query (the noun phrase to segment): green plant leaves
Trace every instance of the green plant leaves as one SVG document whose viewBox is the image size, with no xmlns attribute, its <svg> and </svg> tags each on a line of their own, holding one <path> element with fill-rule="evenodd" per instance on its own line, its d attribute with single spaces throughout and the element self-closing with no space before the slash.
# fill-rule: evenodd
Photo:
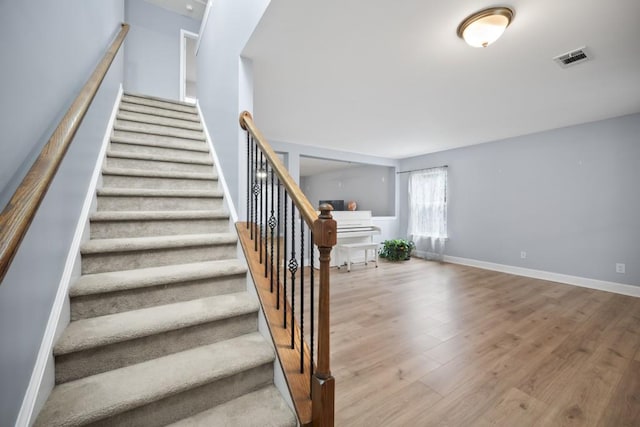
<svg viewBox="0 0 640 427">
<path fill-rule="evenodd" d="M 380 257 L 387 259 L 391 261 L 399 261 L 409 259 L 411 251 L 415 248 L 415 244 L 413 241 L 401 239 L 392 239 L 390 240 L 386 240 L 382 242 L 382 247 L 379 252 Z"/>
</svg>

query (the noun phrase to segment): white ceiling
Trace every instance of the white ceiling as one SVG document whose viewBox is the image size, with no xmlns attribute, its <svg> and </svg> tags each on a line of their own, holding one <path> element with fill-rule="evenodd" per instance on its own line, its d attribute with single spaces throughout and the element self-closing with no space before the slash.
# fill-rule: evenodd
<svg viewBox="0 0 640 427">
<path fill-rule="evenodd" d="M 395 158 L 400 158 L 638 112 L 640 108 L 640 0 L 513 0 L 505 5 L 515 9 L 515 19 L 500 40 L 485 49 L 469 48 L 456 34 L 457 25 L 469 14 L 495 4 L 480 1 L 404 0 L 327 0 L 321 1 L 273 0 L 242 54 L 254 60 L 254 118 L 264 134 L 271 139 Z M 552 57 L 586 45 L 593 56 L 593 60 L 563 70 L 553 61 Z"/>
<path fill-rule="evenodd" d="M 167 10 L 198 20 L 202 20 L 206 6 L 207 0 L 144 0 L 150 3 L 154 4 Z M 192 10 L 187 9 L 188 4 L 191 6 Z"/>
</svg>

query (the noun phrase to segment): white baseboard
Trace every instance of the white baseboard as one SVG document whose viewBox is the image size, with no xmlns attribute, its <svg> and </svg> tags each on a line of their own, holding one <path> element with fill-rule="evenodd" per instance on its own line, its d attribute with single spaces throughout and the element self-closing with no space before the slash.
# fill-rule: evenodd
<svg viewBox="0 0 640 427">
<path fill-rule="evenodd" d="M 414 249 L 413 253 L 412 251 L 412 256 L 429 260 L 436 260 L 443 259 L 443 255 L 439 253 L 435 252 L 423 251 Z"/>
<path fill-rule="evenodd" d="M 41 393 L 48 395 L 53 387 L 54 381 L 47 381 L 47 377 L 54 378 L 52 353 L 57 331 L 60 325 L 64 308 L 67 304 L 69 287 L 73 278 L 73 274 L 78 266 L 80 246 L 82 242 L 96 192 L 96 187 L 101 174 L 102 166 L 120 102 L 124 90 L 121 83 L 106 130 L 90 183 L 78 221 L 72 242 L 68 252 L 63 273 L 60 280 L 57 291 L 34 367 L 15 425 L 19 427 L 27 427 L 33 423 L 33 416 L 41 408 L 36 408 L 36 404 L 41 400 L 43 404 L 45 399 L 40 398 Z M 42 387 L 48 384 L 47 390 Z"/>
<path fill-rule="evenodd" d="M 475 267 L 495 271 L 544 280 L 562 283 L 593 289 L 611 292 L 624 295 L 636 297 L 640 297 L 640 286 L 631 285 L 562 274 L 546 271 L 506 265 L 471 259 L 445 255 L 443 260 L 446 262 Z"/>
</svg>

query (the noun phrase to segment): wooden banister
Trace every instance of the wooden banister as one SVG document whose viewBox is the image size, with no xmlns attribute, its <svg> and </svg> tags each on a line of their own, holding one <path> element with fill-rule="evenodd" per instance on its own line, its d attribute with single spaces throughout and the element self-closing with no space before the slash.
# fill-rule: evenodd
<svg viewBox="0 0 640 427">
<path fill-rule="evenodd" d="M 293 398 L 300 424 L 327 427 L 334 426 L 334 408 L 335 382 L 330 369 L 330 255 L 332 248 L 336 245 L 337 233 L 337 226 L 331 215 L 332 207 L 327 204 L 321 205 L 319 215 L 289 173 L 258 128 L 254 124 L 251 114 L 245 111 L 240 116 L 240 126 L 249 133 L 248 146 L 253 146 L 262 153 L 259 162 L 253 148 L 248 148 L 248 157 L 247 168 L 252 163 L 255 167 L 264 157 L 268 166 L 285 190 L 285 201 L 288 196 L 296 207 L 302 218 L 313 234 L 313 242 L 319 252 L 319 295 L 317 331 L 317 367 L 313 359 L 313 334 L 310 349 L 304 341 L 300 330 L 300 345 L 291 345 L 291 350 L 287 350 L 288 344 L 280 338 L 283 328 L 287 330 L 287 324 L 281 325 L 277 319 L 281 319 L 280 308 L 285 312 L 285 320 L 289 311 L 294 312 L 293 305 L 289 307 L 286 298 L 286 274 L 283 288 L 277 273 L 275 286 L 277 294 L 274 298 L 274 283 L 267 280 L 267 272 L 270 263 L 272 275 L 275 269 L 278 273 L 280 264 L 286 265 L 285 259 L 287 254 L 281 260 L 279 247 L 275 256 L 272 245 L 270 258 L 265 244 L 264 256 L 250 253 L 257 250 L 257 241 L 274 241 L 273 226 L 275 221 L 271 223 L 271 240 L 261 224 L 252 224 L 249 217 L 246 223 L 237 227 L 245 254 L 251 259 L 250 266 L 251 273 L 258 288 L 258 293 L 267 318 L 271 334 L 275 341 L 287 382 Z M 309 390 L 311 407 L 310 416 L 304 405 L 304 399 L 294 393 L 300 383 L 309 384 L 306 380 L 300 381 L 300 374 L 294 369 L 290 369 L 287 361 L 292 359 L 289 351 L 296 350 L 308 359 L 308 365 L 312 371 Z M 247 197 L 251 197 L 250 191 L 254 191 L 254 204 L 247 203 L 249 209 L 257 210 L 263 208 L 255 206 L 258 193 L 264 190 L 255 181 L 256 175 L 249 172 L 247 176 L 252 178 L 256 187 L 247 186 Z M 291 261 L 295 266 L 289 266 L 292 280 L 297 269 L 293 247 Z M 283 304 L 279 304 L 279 291 L 282 287 L 285 296 Z M 288 328 L 297 334 L 298 324 L 289 324 Z M 272 188 L 271 220 L 274 215 L 273 207 L 274 203 Z M 264 261 L 265 269 L 258 272 L 258 265 Z M 280 209 L 280 193 L 278 189 L 278 213 Z M 312 333 L 314 314 L 312 309 L 311 315 Z M 255 238 L 254 245 L 249 245 L 249 239 Z M 266 216 L 259 221 L 268 223 Z M 284 217 L 286 222 L 287 215 L 285 206 Z M 304 231 L 300 230 L 300 236 L 304 237 Z M 302 323 L 305 314 L 300 314 Z M 315 286 L 311 279 L 311 290 Z M 267 210 L 266 200 L 263 209 Z M 301 241 L 300 248 L 305 247 Z M 304 257 L 300 254 L 301 263 Z M 299 276 L 301 281 L 304 273 Z M 312 262 L 311 271 L 314 267 Z"/>
<path fill-rule="evenodd" d="M 0 215 L 0 285 L 4 278 L 19 247 L 59 167 L 70 144 L 74 137 L 106 74 L 129 30 L 129 24 L 123 23 L 120 31 L 101 60 L 60 122 L 25 177 Z"/>
<path fill-rule="evenodd" d="M 279 158 L 268 143 L 266 139 L 255 125 L 250 112 L 244 111 L 240 116 L 240 124 L 241 128 L 251 133 L 258 146 L 265 156 L 270 165 L 271 165 L 292 199 L 298 208 L 305 221 L 309 227 L 313 227 L 313 224 L 317 221 L 318 217 L 316 210 L 311 204 L 302 191 L 290 175 L 288 171 Z"/>
</svg>

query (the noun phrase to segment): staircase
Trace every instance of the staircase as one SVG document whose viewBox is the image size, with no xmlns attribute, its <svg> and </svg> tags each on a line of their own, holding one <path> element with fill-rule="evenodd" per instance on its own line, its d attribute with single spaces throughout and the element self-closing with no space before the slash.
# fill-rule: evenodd
<svg viewBox="0 0 640 427">
<path fill-rule="evenodd" d="M 273 385 L 274 349 L 257 331 L 259 303 L 246 290 L 246 269 L 236 256 L 237 235 L 230 232 L 228 213 L 223 211 L 223 193 L 218 189 L 216 173 L 196 109 L 191 105 L 136 95 L 123 95 L 102 173 L 102 186 L 97 192 L 97 210 L 90 219 L 90 240 L 81 247 L 82 275 L 70 288 L 71 322 L 54 347 L 56 385 L 36 421 L 35 426 L 155 426 L 172 424 L 178 426 L 296 426 L 296 418 Z"/>
</svg>

